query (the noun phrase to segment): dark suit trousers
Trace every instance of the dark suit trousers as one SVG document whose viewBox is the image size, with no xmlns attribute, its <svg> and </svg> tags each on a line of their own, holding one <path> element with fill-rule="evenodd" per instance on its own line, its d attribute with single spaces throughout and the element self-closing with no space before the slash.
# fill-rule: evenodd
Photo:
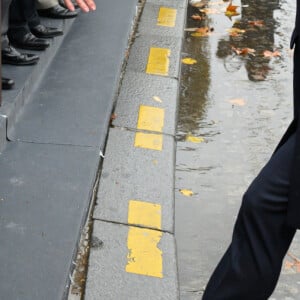
<svg viewBox="0 0 300 300">
<path fill-rule="evenodd" d="M 16 34 L 20 33 L 22 35 L 28 32 L 29 32 L 28 26 L 33 27 L 40 24 L 40 19 L 37 13 L 36 8 L 35 0 L 12 0 L 10 7 L 9 30 L 9 32 Z"/>
<path fill-rule="evenodd" d="M 290 184 L 290 176 L 292 167 L 296 140 L 294 133 L 278 150 L 269 161 L 252 183 L 244 195 L 242 203 L 234 229 L 231 243 L 225 254 L 218 265 L 209 281 L 202 300 L 267 300 L 273 292 L 280 274 L 283 259 L 290 245 L 295 233 L 295 229 L 287 225 L 287 212 L 288 196 Z"/>
<path fill-rule="evenodd" d="M 1 45 L 2 49 L 7 47 L 9 44 L 9 42 L 7 36 L 8 27 L 9 19 L 9 9 L 11 1 L 12 0 L 1 0 Z"/>
</svg>

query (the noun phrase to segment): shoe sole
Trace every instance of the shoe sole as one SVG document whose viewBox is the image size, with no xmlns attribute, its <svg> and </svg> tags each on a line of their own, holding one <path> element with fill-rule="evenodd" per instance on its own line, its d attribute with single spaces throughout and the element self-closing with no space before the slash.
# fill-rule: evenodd
<svg viewBox="0 0 300 300">
<path fill-rule="evenodd" d="M 17 63 L 15 62 L 9 61 L 2 59 L 2 64 L 6 64 L 11 65 L 20 66 L 33 65 L 38 64 L 36 63 L 40 60 L 39 59 L 29 62 L 21 62 Z"/>
</svg>

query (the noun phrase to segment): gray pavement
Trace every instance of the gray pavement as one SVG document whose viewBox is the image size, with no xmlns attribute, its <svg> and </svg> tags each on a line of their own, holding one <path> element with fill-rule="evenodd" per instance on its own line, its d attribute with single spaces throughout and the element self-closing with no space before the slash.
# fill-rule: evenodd
<svg viewBox="0 0 300 300">
<path fill-rule="evenodd" d="M 49 49 L 40 54 L 41 60 L 37 66 L 20 68 L 4 65 L 2 73 L 16 80 L 16 89 L 3 92 L 3 105 L 0 109 L 0 137 L 1 141 L 0 170 L 0 234 L 2 241 L 0 252 L 0 299 L 19 300 L 53 300 L 66 298 L 68 287 L 82 227 L 86 220 L 91 202 L 96 176 L 101 158 L 98 153 L 103 149 L 120 76 L 136 11 L 137 0 L 111 1 L 97 0 L 98 10 L 88 15 L 81 14 L 75 21 L 45 21 L 49 24 L 62 26 L 66 32 L 65 36 L 53 39 Z"/>
</svg>

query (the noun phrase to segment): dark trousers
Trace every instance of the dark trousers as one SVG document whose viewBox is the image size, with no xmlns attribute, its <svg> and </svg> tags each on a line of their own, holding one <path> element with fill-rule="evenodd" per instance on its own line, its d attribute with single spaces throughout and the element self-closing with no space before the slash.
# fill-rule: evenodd
<svg viewBox="0 0 300 300">
<path fill-rule="evenodd" d="M 296 139 L 294 133 L 279 150 L 274 154 L 266 165 L 252 183 L 244 195 L 242 203 L 234 229 L 233 233 L 232 242 L 214 272 L 210 279 L 202 299 L 207 300 L 267 300 L 273 292 L 280 274 L 283 259 L 291 243 L 295 233 L 295 229 L 287 225 L 287 212 L 288 196 L 290 184 L 290 177 L 294 154 Z"/>
<path fill-rule="evenodd" d="M 7 47 L 9 45 L 9 41 L 8 40 L 7 35 L 9 20 L 9 9 L 11 2 L 11 0 L 1 0 L 1 47 L 2 49 Z"/>
<path fill-rule="evenodd" d="M 40 24 L 40 19 L 37 13 L 36 7 L 35 0 L 12 0 L 10 7 L 9 22 L 9 32 L 13 34 L 23 34 L 28 32 L 29 31 L 28 26 L 33 27 Z"/>
</svg>

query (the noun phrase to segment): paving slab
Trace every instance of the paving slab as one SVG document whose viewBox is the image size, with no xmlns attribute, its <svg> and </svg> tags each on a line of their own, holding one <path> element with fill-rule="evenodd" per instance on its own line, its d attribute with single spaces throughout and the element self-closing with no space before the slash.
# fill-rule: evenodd
<svg viewBox="0 0 300 300">
<path fill-rule="evenodd" d="M 89 263 L 89 267 L 85 297 L 85 300 L 112 299 L 129 300 L 127 299 L 138 300 L 151 300 L 155 299 L 168 300 L 174 300 L 179 299 L 178 288 L 175 243 L 174 236 L 167 233 L 162 234 L 158 247 L 162 251 L 163 277 L 161 278 L 130 273 L 126 272 L 126 266 L 128 262 L 127 256 L 129 252 L 127 245 L 127 240 L 129 232 L 133 227 L 103 222 L 95 220 L 93 233 L 94 245 L 91 249 Z"/>
<path fill-rule="evenodd" d="M 146 67 L 148 63 L 149 52 L 151 48 L 162 48 L 170 50 L 169 63 L 169 71 L 167 77 L 178 78 L 180 69 L 181 59 L 181 48 L 182 42 L 181 38 L 176 37 L 153 35 L 141 35 L 136 38 L 131 48 L 127 68 L 127 70 L 143 73 L 147 72 L 146 71 Z M 153 76 L 152 74 L 148 76 Z"/>
<path fill-rule="evenodd" d="M 0 182 L 0 234 L 2 241 L 0 249 L 0 281 L 1 299 L 44 300 L 62 299 L 65 292 L 72 260 L 82 225 L 86 216 L 99 160 L 99 152 L 89 147 L 75 147 L 55 145 L 45 145 L 29 143 L 8 143 L 0 158 L 0 167 L 1 171 Z"/>
<path fill-rule="evenodd" d="M 128 223 L 128 208 L 130 200 L 137 200 L 144 201 L 161 205 L 162 215 L 162 225 L 161 227 L 163 231 L 174 232 L 174 177 L 175 143 L 173 137 L 167 136 L 163 136 L 163 151 L 158 151 L 134 147 L 135 133 L 126 130 L 114 129 L 110 129 L 106 151 L 97 199 L 97 205 L 95 209 L 94 218 L 102 220 L 111 221 L 119 223 Z"/>
<path fill-rule="evenodd" d="M 188 0 L 147 0 L 147 3 L 151 3 L 163 6 L 171 6 L 181 8 L 186 8 L 187 6 Z"/>
<path fill-rule="evenodd" d="M 114 0 L 109 1 L 97 0 L 98 9 L 94 12 L 89 14 L 82 14 L 77 18 L 59 51 L 45 75 L 43 80 L 30 102 L 26 106 L 15 127 L 9 130 L 9 139 L 31 142 L 79 145 L 101 147 L 104 143 L 113 103 L 128 42 L 132 27 L 132 23 L 136 10 L 137 0 L 120 1 Z M 118 17 L 116 17 L 116 6 L 118 10 Z"/>
<path fill-rule="evenodd" d="M 113 125 L 123 127 L 134 129 L 137 128 L 137 123 L 140 107 L 142 105 L 158 107 L 164 109 L 164 124 L 162 132 L 171 135 L 175 135 L 177 115 L 178 89 L 179 87 L 178 80 L 166 77 L 150 76 L 143 74 L 129 71 L 125 73 L 115 110 L 116 118 L 113 122 Z"/>
<path fill-rule="evenodd" d="M 140 22 L 138 28 L 138 32 L 142 35 L 150 35 L 173 36 L 182 38 L 183 34 L 183 30 L 185 26 L 185 15 L 186 11 L 185 8 L 178 8 L 178 4 L 176 3 L 169 5 L 165 5 L 163 6 L 156 3 L 146 2 Z M 167 26 L 157 26 L 159 12 L 161 7 L 165 7 L 171 9 L 176 9 L 176 17 L 175 26 L 171 27 Z"/>
</svg>

